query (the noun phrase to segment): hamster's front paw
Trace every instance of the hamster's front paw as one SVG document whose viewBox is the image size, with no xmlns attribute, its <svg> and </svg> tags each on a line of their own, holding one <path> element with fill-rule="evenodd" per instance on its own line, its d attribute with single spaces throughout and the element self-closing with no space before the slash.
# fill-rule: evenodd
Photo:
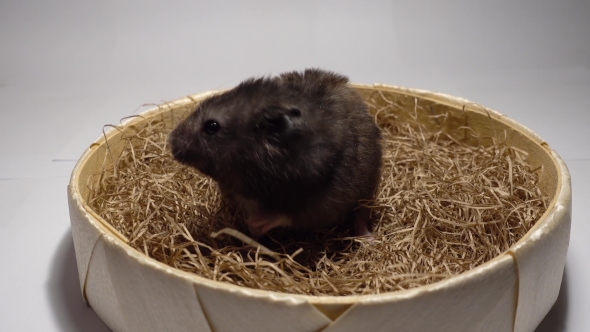
<svg viewBox="0 0 590 332">
<path fill-rule="evenodd" d="M 250 234 L 255 237 L 259 237 L 263 235 L 272 229 L 282 226 L 291 226 L 291 218 L 280 214 L 259 213 L 249 217 L 246 221 Z"/>
</svg>

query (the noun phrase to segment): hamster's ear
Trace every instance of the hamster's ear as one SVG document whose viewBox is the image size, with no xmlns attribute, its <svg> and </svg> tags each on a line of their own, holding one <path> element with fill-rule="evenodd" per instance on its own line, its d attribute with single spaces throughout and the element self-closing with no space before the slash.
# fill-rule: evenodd
<svg viewBox="0 0 590 332">
<path fill-rule="evenodd" d="M 296 107 L 276 107 L 265 109 L 262 114 L 256 128 L 272 134 L 279 134 L 290 133 L 297 129 L 297 124 L 301 115 L 301 111 Z"/>
</svg>

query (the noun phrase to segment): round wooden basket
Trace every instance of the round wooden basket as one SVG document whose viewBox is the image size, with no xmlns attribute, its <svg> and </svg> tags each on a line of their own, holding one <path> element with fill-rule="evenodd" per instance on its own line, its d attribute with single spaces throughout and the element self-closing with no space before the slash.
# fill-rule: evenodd
<svg viewBox="0 0 590 332">
<path fill-rule="evenodd" d="M 564 268 L 570 233 L 571 195 L 570 177 L 566 166 L 557 154 L 535 133 L 501 114 L 459 98 L 437 93 L 384 85 L 355 85 L 354 88 L 366 99 L 379 106 L 391 98 L 402 104 L 413 105 L 417 99 L 429 109 L 451 114 L 446 130 L 456 130 L 468 124 L 482 138 L 494 137 L 498 132 L 506 133 L 507 144 L 528 152 L 529 161 L 534 168 L 542 165 L 543 173 L 539 183 L 542 192 L 549 197 L 550 204 L 542 217 L 525 236 L 507 251 L 488 262 L 455 277 L 413 289 L 375 295 L 345 296 L 304 296 L 251 289 L 211 280 L 176 269 L 150 258 L 127 245 L 120 234 L 87 205 L 88 179 L 99 171 L 107 161 L 107 142 L 113 155 L 122 149 L 121 131 L 113 129 L 90 145 L 74 168 L 68 188 L 70 215 L 81 288 L 84 298 L 109 327 L 115 331 L 495 331 L 533 331 L 553 305 L 558 295 Z M 155 118 L 171 126 L 180 120 L 177 110 L 192 108 L 213 91 L 190 96 L 159 106 L 125 122 L 123 126 L 141 126 L 145 121 Z M 418 115 L 418 120 L 428 122 L 430 117 Z"/>
</svg>

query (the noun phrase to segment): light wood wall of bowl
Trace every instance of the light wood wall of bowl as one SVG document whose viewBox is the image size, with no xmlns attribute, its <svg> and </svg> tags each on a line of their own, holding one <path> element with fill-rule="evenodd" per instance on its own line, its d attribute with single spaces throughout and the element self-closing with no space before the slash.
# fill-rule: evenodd
<svg viewBox="0 0 590 332">
<path fill-rule="evenodd" d="M 501 114 L 457 97 L 431 92 L 384 85 L 353 85 L 365 99 L 377 105 L 384 105 L 388 99 L 410 108 L 418 101 L 422 107 L 417 117 L 427 126 L 438 126 L 426 113 L 450 112 L 451 117 L 445 126 L 453 131 L 466 124 L 478 133 L 480 143 L 488 145 L 492 138 L 505 131 L 508 144 L 529 152 L 529 161 L 533 166 L 544 165 L 544 172 L 539 186 L 551 199 L 548 210 L 532 229 L 512 248 L 491 261 L 458 276 L 429 285 L 405 291 L 373 295 L 341 297 L 293 295 L 250 289 L 210 280 L 172 268 L 148 257 L 127 245 L 119 233 L 87 206 L 87 180 L 110 160 L 106 155 L 106 141 L 115 155 L 121 150 L 120 131 L 112 129 L 89 146 L 74 168 L 68 188 L 70 215 L 81 288 L 84 298 L 113 331 L 495 331 L 533 331 L 555 302 L 560 288 L 569 241 L 571 205 L 570 177 L 566 166 L 557 154 L 535 133 Z M 215 92 L 205 92 L 162 105 L 124 123 L 128 127 L 140 126 L 147 118 L 166 122 L 170 127 L 203 98 Z"/>
</svg>

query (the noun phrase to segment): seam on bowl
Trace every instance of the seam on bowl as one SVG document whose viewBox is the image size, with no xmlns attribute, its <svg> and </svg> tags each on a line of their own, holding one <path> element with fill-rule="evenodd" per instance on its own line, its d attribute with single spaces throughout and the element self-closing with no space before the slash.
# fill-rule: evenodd
<svg viewBox="0 0 590 332">
<path fill-rule="evenodd" d="M 520 273 L 518 261 L 516 255 L 510 250 L 509 250 L 505 253 L 512 257 L 514 262 L 514 267 L 516 271 L 516 277 L 515 298 L 513 310 L 513 324 L 512 331 L 514 332 L 516 326 L 517 312 L 519 300 L 520 282 Z"/>
<path fill-rule="evenodd" d="M 90 303 L 87 297 L 86 292 L 87 285 L 90 267 L 91 264 L 93 259 L 97 244 L 99 241 L 103 236 L 103 234 L 100 234 L 95 241 L 92 248 L 90 256 L 88 260 L 88 264 L 86 268 L 87 273 L 86 273 L 83 286 L 83 290 L 82 292 L 83 298 L 86 303 L 90 304 Z"/>
<path fill-rule="evenodd" d="M 199 304 L 201 311 L 211 332 L 215 332 L 215 329 L 214 329 L 208 314 L 207 313 L 200 298 L 199 294 L 197 290 L 197 285 L 193 283 L 193 288 L 196 299 Z"/>
<path fill-rule="evenodd" d="M 316 307 L 316 304 L 310 302 L 310 303 L 314 308 L 315 309 L 323 315 L 326 316 L 327 319 L 331 321 L 330 323 L 318 330 L 316 331 L 318 332 L 322 332 L 326 330 L 336 324 L 341 318 L 346 316 L 348 312 L 352 311 L 354 307 L 356 307 L 359 302 L 357 302 L 350 304 L 342 304 L 344 305 L 348 305 L 348 308 L 341 313 L 337 318 L 333 320 L 331 319 L 322 312 Z"/>
</svg>

